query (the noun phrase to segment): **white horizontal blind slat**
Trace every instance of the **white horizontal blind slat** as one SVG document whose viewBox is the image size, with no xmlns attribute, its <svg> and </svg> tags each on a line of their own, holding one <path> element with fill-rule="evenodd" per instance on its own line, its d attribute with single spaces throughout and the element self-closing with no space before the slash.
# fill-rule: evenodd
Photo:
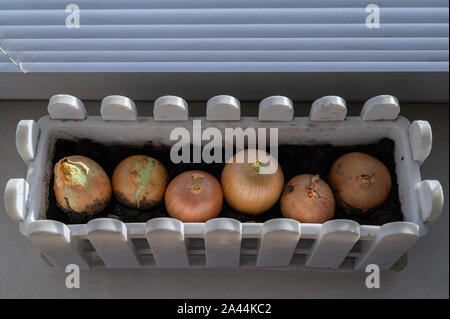
<svg viewBox="0 0 450 319">
<path fill-rule="evenodd" d="M 188 0 L 154 0 L 150 1 L 146 0 L 132 0 L 132 8 L 147 9 L 178 8 L 281 8 L 285 7 L 294 8 L 323 7 L 337 8 L 342 7 L 348 8 L 355 7 L 365 7 L 369 2 L 365 0 L 266 0 Z M 0 2 L 0 10 L 35 9 L 60 9 L 68 3 L 61 0 L 16 0 Z M 421 0 L 377 0 L 376 3 L 381 7 L 448 7 L 448 0 L 429 0 L 425 1 Z M 81 7 L 87 9 L 125 9 L 130 8 L 130 1 L 118 0 L 97 1 L 87 0 L 76 0 L 77 4 Z"/>
<path fill-rule="evenodd" d="M 65 25 L 19 26 L 0 26 L 0 35 L 12 39 L 31 39 L 40 38 L 51 39 L 66 38 L 70 39 L 99 38 L 125 39 L 130 38 L 236 38 L 285 38 L 344 37 L 348 38 L 361 37 L 448 37 L 449 33 L 448 24 L 444 23 L 407 23 L 403 24 L 391 23 L 386 23 L 378 30 L 369 29 L 362 23 L 354 24 L 240 24 L 184 25 L 180 24 L 172 25 L 84 25 L 78 30 L 69 29 Z"/>
<path fill-rule="evenodd" d="M 9 54 L 15 57 L 18 61 L 37 62 L 314 62 L 326 62 L 331 60 L 335 62 L 354 62 L 385 61 L 389 62 L 396 61 L 402 62 L 417 61 L 448 61 L 448 51 L 444 50 L 334 50 L 291 50 L 287 51 L 279 50 L 273 50 L 257 51 L 247 50 L 222 51 L 219 50 L 215 51 L 100 51 L 96 52 L 88 51 L 9 51 Z M 0 61 L 7 61 L 7 56 L 0 56 Z"/>
<path fill-rule="evenodd" d="M 244 39 L 232 38 L 220 39 L 212 38 L 182 39 L 175 39 L 57 39 L 7 39 L 2 41 L 2 47 L 9 51 L 116 51 L 131 50 L 135 51 L 170 50 L 266 50 L 400 50 L 404 49 L 408 50 L 428 50 L 432 48 L 438 50 L 448 50 L 449 43 L 447 38 L 347 38 L 278 38 Z"/>
<path fill-rule="evenodd" d="M 135 24 L 240 24 L 315 23 L 364 23 L 367 16 L 364 6 L 360 8 L 260 8 L 218 9 L 214 8 L 196 9 L 110 9 L 106 10 L 98 9 L 82 9 L 81 24 L 89 25 L 112 24 L 110 25 L 129 24 L 131 20 Z M 441 8 L 430 8 L 380 8 L 380 14 L 383 18 L 383 23 L 448 23 L 449 15 L 448 10 Z M 68 15 L 63 8 L 58 10 L 16 10 L 0 11 L 0 20 L 3 25 L 60 25 L 64 23 Z"/>
<path fill-rule="evenodd" d="M 68 63 L 62 62 L 58 63 L 54 62 L 50 63 L 42 62 L 22 62 L 22 68 L 28 72 L 105 72 L 105 70 L 117 72 L 200 72 L 235 72 L 238 70 L 240 72 L 269 72 L 441 72 L 449 67 L 449 62 L 436 62 L 382 62 L 378 63 L 370 62 L 318 62 L 314 63 L 310 62 L 264 62 L 260 63 L 256 62 L 203 62 L 160 62 L 156 63 L 148 62 L 128 62 L 124 63 L 110 62 L 74 62 Z"/>
</svg>

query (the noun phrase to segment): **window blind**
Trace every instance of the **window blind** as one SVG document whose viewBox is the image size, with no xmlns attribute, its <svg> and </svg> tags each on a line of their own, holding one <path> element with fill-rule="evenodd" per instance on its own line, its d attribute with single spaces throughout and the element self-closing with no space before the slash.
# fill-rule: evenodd
<svg viewBox="0 0 450 319">
<path fill-rule="evenodd" d="M 0 71 L 9 72 L 259 72 L 448 72 L 449 51 L 448 0 L 380 0 L 376 1 L 352 0 L 145 0 L 75 0 L 71 2 L 55 0 L 0 0 Z M 72 12 L 66 12 L 66 6 L 72 2 L 79 8 L 80 28 L 68 28 L 65 21 Z M 366 24 L 367 17 L 374 12 L 366 8 L 373 3 L 379 7 L 379 28 L 369 28 Z"/>
</svg>

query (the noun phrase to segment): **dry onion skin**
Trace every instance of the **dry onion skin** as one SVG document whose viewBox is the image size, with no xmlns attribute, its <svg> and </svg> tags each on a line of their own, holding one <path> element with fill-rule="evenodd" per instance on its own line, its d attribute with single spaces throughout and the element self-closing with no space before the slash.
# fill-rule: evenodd
<svg viewBox="0 0 450 319">
<path fill-rule="evenodd" d="M 265 159 L 261 158 L 256 150 L 243 150 L 235 155 L 225 166 L 221 176 L 221 183 L 225 199 L 229 206 L 238 212 L 250 215 L 258 215 L 263 213 L 270 209 L 279 199 L 284 186 L 284 176 L 281 168 L 278 162 L 274 157 L 267 153 L 263 152 Z M 265 171 L 269 162 L 274 165 L 274 172 L 268 173 Z M 249 156 L 252 152 L 254 156 Z"/>
<path fill-rule="evenodd" d="M 294 219 L 303 223 L 323 223 L 333 218 L 335 210 L 335 202 L 332 189 L 317 175 L 303 174 L 293 177 L 285 186 L 280 202 L 281 212 L 284 217 Z"/>
<path fill-rule="evenodd" d="M 57 162 L 54 168 L 54 191 L 58 207 L 67 212 L 85 213 L 89 215 L 94 215 L 100 213 L 108 204 L 110 200 L 112 191 L 109 178 L 101 166 L 90 158 L 78 155 L 63 158 Z"/>
<path fill-rule="evenodd" d="M 145 155 L 135 155 L 126 158 L 118 164 L 113 173 L 112 178 L 112 185 L 114 195 L 119 202 L 124 205 L 136 209 L 143 210 L 147 210 L 156 206 L 162 201 L 167 185 L 169 177 L 166 169 L 159 160 Z"/>
<path fill-rule="evenodd" d="M 352 152 L 339 157 L 333 164 L 330 171 L 328 180 L 334 191 L 337 204 L 347 211 L 355 213 L 363 214 L 381 204 L 388 198 L 391 188 L 392 182 L 390 174 L 386 166 L 380 161 L 374 157 L 364 153 L 356 152 Z"/>
<path fill-rule="evenodd" d="M 187 171 L 175 177 L 168 185 L 165 195 L 165 203 L 168 215 L 183 222 L 205 222 L 210 219 L 217 217 L 222 209 L 223 195 L 220 184 L 214 176 L 206 172 L 198 170 Z"/>
</svg>

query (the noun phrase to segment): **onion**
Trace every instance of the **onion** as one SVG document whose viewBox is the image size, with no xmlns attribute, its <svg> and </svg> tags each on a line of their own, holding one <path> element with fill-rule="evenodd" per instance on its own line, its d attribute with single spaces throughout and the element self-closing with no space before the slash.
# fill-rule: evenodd
<svg viewBox="0 0 450 319">
<path fill-rule="evenodd" d="M 333 218 L 335 207 L 335 202 L 332 190 L 325 181 L 322 180 L 318 175 L 302 174 L 293 178 L 286 184 L 280 201 L 281 211 L 284 217 L 294 219 L 304 223 L 323 223 Z"/>
<path fill-rule="evenodd" d="M 270 209 L 278 200 L 283 189 L 284 183 L 284 176 L 280 166 L 275 158 L 266 152 L 254 150 L 243 150 L 235 155 L 225 166 L 221 176 L 221 182 L 226 202 L 235 210 L 239 212 L 251 215 L 258 215 Z M 273 165 L 274 169 L 268 173 L 267 168 L 269 165 Z"/>
<path fill-rule="evenodd" d="M 209 173 L 197 170 L 187 171 L 175 177 L 168 185 L 165 196 L 165 203 L 168 214 L 172 217 L 184 222 L 205 222 L 210 219 L 218 216 L 222 208 L 223 196 L 221 187 L 217 179 Z"/>
<path fill-rule="evenodd" d="M 110 200 L 111 196 L 111 186 L 110 181 L 107 175 L 100 165 L 91 159 L 84 156 L 75 155 L 73 156 L 65 157 L 56 163 L 54 170 L 54 189 L 56 200 L 58 205 L 63 211 L 68 212 L 85 213 L 89 215 L 94 215 L 100 212 L 106 207 Z"/>
<path fill-rule="evenodd" d="M 149 209 L 156 206 L 162 201 L 168 182 L 168 174 L 161 162 L 151 157 L 144 155 L 136 155 L 128 157 L 119 163 L 113 172 L 112 181 L 113 192 L 117 200 L 124 205 L 133 208 L 143 210 Z"/>
<path fill-rule="evenodd" d="M 360 213 L 364 214 L 369 210 L 375 208 L 386 200 L 390 192 L 392 183 L 390 173 L 384 164 L 377 159 L 367 154 L 356 152 L 352 152 L 339 157 L 333 164 L 329 173 L 329 182 L 334 191 L 338 205 L 350 212 Z"/>
</svg>

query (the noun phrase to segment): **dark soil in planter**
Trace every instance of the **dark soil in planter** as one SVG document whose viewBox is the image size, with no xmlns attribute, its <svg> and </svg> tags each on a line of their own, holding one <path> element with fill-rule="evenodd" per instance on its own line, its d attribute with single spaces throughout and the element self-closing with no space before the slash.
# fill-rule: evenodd
<svg viewBox="0 0 450 319">
<path fill-rule="evenodd" d="M 395 146 L 393 141 L 389 139 L 384 139 L 375 144 L 339 147 L 328 145 L 280 145 L 279 150 L 279 161 L 285 176 L 285 182 L 296 175 L 305 173 L 318 174 L 325 180 L 327 180 L 328 171 L 334 161 L 340 156 L 346 153 L 355 151 L 367 153 L 381 160 L 388 168 L 392 177 L 392 188 L 388 199 L 380 206 L 363 216 L 351 214 L 337 207 L 335 213 L 335 219 L 351 219 L 363 225 L 381 225 L 390 222 L 403 220 L 398 194 L 398 189 L 393 152 Z M 83 155 L 91 158 L 101 165 L 111 178 L 114 169 L 120 161 L 131 155 L 144 154 L 158 159 L 165 165 L 171 179 L 184 171 L 197 169 L 209 172 L 220 180 L 220 177 L 224 164 L 207 164 L 203 163 L 175 164 L 171 162 L 168 147 L 154 146 L 150 143 L 141 148 L 118 146 L 108 146 L 85 139 L 81 140 L 60 140 L 56 142 L 53 160 L 53 164 L 63 157 L 73 155 Z M 61 211 L 56 204 L 53 188 L 53 175 L 49 187 L 49 205 L 46 218 L 69 224 L 76 224 L 85 223 L 94 218 L 106 217 L 119 219 L 125 222 L 143 222 L 156 217 L 168 217 L 164 203 L 148 211 L 140 211 L 123 206 L 113 196 L 107 208 L 101 213 L 93 217 L 77 213 L 67 214 Z M 268 211 L 258 216 L 248 216 L 237 212 L 230 208 L 224 200 L 224 205 L 219 217 L 230 217 L 245 222 L 263 222 L 273 218 L 278 218 L 282 217 L 278 203 Z"/>
</svg>

